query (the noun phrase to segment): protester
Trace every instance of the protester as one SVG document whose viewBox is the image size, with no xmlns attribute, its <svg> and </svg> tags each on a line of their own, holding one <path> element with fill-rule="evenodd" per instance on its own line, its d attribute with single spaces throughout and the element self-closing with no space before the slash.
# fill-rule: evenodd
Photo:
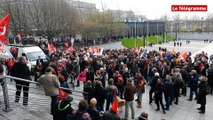
<svg viewBox="0 0 213 120">
<path fill-rule="evenodd" d="M 106 111 L 110 109 L 109 108 L 110 104 L 112 104 L 114 96 L 115 95 L 118 93 L 117 87 L 114 85 L 112 84 L 114 84 L 114 80 L 111 78 L 108 82 L 108 86 L 106 88 Z"/>
<path fill-rule="evenodd" d="M 94 90 L 93 95 L 95 99 L 96 97 L 97 103 L 97 107 L 98 111 L 103 111 L 104 109 L 104 105 L 106 97 L 106 92 L 102 85 L 100 81 L 96 81 Z"/>
<path fill-rule="evenodd" d="M 195 99 L 197 99 L 197 94 L 198 84 L 199 78 L 197 74 L 196 70 L 192 70 L 190 74 L 189 81 L 190 92 L 189 99 L 187 100 L 192 101 L 193 97 L 193 91 L 195 94 Z"/>
<path fill-rule="evenodd" d="M 52 72 L 53 68 L 49 67 L 45 70 L 45 74 L 41 76 L 38 80 L 39 83 L 43 85 L 44 91 L 46 96 L 50 96 L 51 98 L 51 113 L 53 116 L 55 109 L 56 111 L 57 100 L 57 96 L 58 98 L 60 84 L 57 76 L 52 74 Z"/>
<path fill-rule="evenodd" d="M 20 57 L 18 62 L 16 62 L 14 66 L 12 68 L 11 72 L 11 76 L 20 78 L 25 79 L 29 81 L 31 81 L 30 74 L 31 76 L 31 73 L 28 66 L 27 65 L 27 60 L 25 56 L 21 56 L 23 57 Z M 29 82 L 25 81 L 19 80 L 14 79 L 14 80 L 16 83 L 16 89 L 15 102 L 19 102 L 20 97 L 22 88 L 23 88 L 23 105 L 28 105 L 28 101 L 29 87 Z"/>
<path fill-rule="evenodd" d="M 161 108 L 162 108 L 164 114 L 166 114 L 163 102 L 162 98 L 163 100 L 163 93 L 164 89 L 163 91 L 164 87 L 163 89 L 162 79 L 160 77 L 157 81 L 155 92 L 155 102 L 157 106 L 156 112 L 157 111 L 161 110 L 160 109 L 160 105 L 158 104 L 161 104 Z"/>
<path fill-rule="evenodd" d="M 97 101 L 95 98 L 92 98 L 90 101 L 90 106 L 89 104 L 88 110 L 87 110 L 90 115 L 92 120 L 101 120 L 101 118 L 99 112 L 96 107 Z"/>
<path fill-rule="evenodd" d="M 142 112 L 138 118 L 138 120 L 148 120 L 148 113 L 144 112 Z"/>
<path fill-rule="evenodd" d="M 136 94 L 136 89 L 134 85 L 132 83 L 132 79 L 128 78 L 127 81 L 126 86 L 124 92 L 124 98 L 126 102 L 125 103 L 125 119 L 129 119 L 129 109 L 131 109 L 131 118 L 134 119 L 135 117 L 135 113 L 133 104 L 134 98 L 135 92 Z"/>
<path fill-rule="evenodd" d="M 145 87 L 146 81 L 144 77 L 140 74 L 139 74 L 137 78 L 137 87 L 136 85 L 138 98 L 137 104 L 137 108 L 141 108 L 142 106 L 142 96 L 144 92 L 145 94 Z"/>
<path fill-rule="evenodd" d="M 201 111 L 198 113 L 205 113 L 206 98 L 206 95 L 211 91 L 208 91 L 208 83 L 207 85 L 208 78 L 204 76 L 202 76 L 198 79 L 200 79 L 200 82 L 198 86 L 199 90 L 197 99 L 197 103 L 201 105 L 200 108 L 196 108 Z"/>
<path fill-rule="evenodd" d="M 57 107 L 55 112 L 53 116 L 53 120 L 70 120 L 71 118 L 71 117 L 73 110 L 71 103 L 73 100 L 74 99 L 70 96 L 68 96 L 63 100 L 62 100 L 57 103 Z"/>
<path fill-rule="evenodd" d="M 92 120 L 90 116 L 87 111 L 88 107 L 88 105 L 87 101 L 83 99 L 82 101 L 81 99 L 78 105 L 78 109 L 75 111 L 74 112 L 72 118 L 74 120 Z"/>
</svg>

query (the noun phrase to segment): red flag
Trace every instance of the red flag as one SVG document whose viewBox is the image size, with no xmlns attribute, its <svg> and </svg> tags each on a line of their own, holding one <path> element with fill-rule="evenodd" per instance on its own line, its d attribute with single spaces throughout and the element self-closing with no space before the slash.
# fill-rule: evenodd
<svg viewBox="0 0 213 120">
<path fill-rule="evenodd" d="M 63 44 L 67 47 L 69 46 L 69 41 L 67 41 Z"/>
<path fill-rule="evenodd" d="M 179 59 L 183 59 L 186 60 L 188 56 L 186 52 L 183 53 L 182 52 L 179 56 Z"/>
<path fill-rule="evenodd" d="M 120 112 L 119 111 L 118 106 L 117 99 L 116 95 L 114 95 L 114 99 L 111 107 L 111 110 L 115 112 L 116 113 Z"/>
<path fill-rule="evenodd" d="M 69 53 L 74 50 L 73 46 L 70 46 L 66 51 L 66 53 Z"/>
<path fill-rule="evenodd" d="M 8 28 L 9 24 L 10 16 L 8 13 L 4 18 L 0 20 L 0 41 L 5 42 L 3 43 L 8 43 L 7 38 Z"/>
<path fill-rule="evenodd" d="M 18 33 L 18 35 L 17 35 L 20 41 L 21 39 L 22 41 L 22 33 Z"/>
<path fill-rule="evenodd" d="M 48 43 L 48 46 L 49 54 L 51 54 L 55 52 L 56 52 L 56 47 L 52 44 Z"/>
</svg>

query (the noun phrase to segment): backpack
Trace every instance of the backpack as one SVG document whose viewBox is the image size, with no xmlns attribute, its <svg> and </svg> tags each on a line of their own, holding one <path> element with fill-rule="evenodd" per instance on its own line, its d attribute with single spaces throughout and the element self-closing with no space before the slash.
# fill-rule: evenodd
<svg viewBox="0 0 213 120">
<path fill-rule="evenodd" d="M 117 84 L 118 86 L 122 86 L 124 82 L 124 79 L 123 78 L 120 74 L 117 79 Z"/>
</svg>

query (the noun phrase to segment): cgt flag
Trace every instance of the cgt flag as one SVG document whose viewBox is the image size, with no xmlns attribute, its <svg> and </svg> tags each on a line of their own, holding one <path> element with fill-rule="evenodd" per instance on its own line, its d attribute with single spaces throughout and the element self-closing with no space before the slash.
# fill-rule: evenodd
<svg viewBox="0 0 213 120">
<path fill-rule="evenodd" d="M 56 47 L 52 44 L 48 43 L 48 46 L 49 54 L 51 54 L 55 52 L 56 52 Z"/>
<path fill-rule="evenodd" d="M 10 16 L 8 13 L 4 18 L 0 20 L 0 41 L 2 41 L 4 43 L 8 43 L 7 38 L 8 28 L 9 24 Z"/>
</svg>

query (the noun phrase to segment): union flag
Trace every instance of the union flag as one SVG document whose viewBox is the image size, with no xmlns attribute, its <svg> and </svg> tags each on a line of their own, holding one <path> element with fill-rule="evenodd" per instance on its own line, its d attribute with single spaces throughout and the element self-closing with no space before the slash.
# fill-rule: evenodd
<svg viewBox="0 0 213 120">
<path fill-rule="evenodd" d="M 2 41 L 4 43 L 8 43 L 7 36 L 8 32 L 8 28 L 9 24 L 10 16 L 8 13 L 4 18 L 0 20 L 0 41 Z"/>
</svg>

